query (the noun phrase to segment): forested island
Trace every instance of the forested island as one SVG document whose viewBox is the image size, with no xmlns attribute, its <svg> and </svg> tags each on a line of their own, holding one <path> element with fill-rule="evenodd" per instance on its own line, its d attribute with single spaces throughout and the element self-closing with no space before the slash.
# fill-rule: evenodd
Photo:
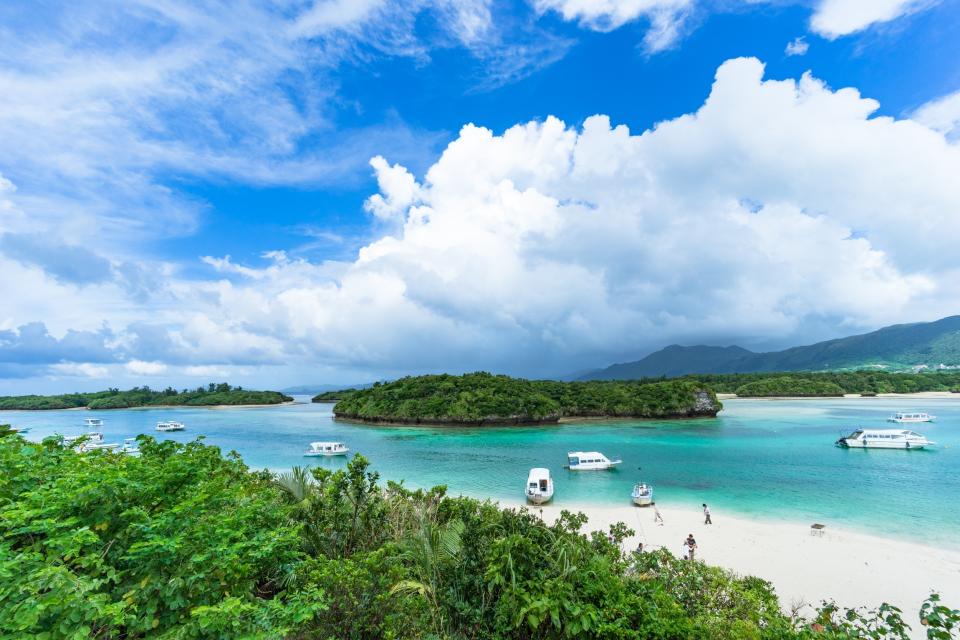
<svg viewBox="0 0 960 640">
<path fill-rule="evenodd" d="M 280 392 L 250 390 L 232 386 L 226 383 L 211 384 L 191 390 L 185 389 L 179 391 L 169 387 L 163 390 L 153 390 L 146 386 L 123 391 L 114 388 L 99 392 L 66 394 L 47 396 L 33 395 L 0 397 L 0 410 L 45 410 L 83 408 L 92 410 L 158 406 L 184 406 L 259 405 L 280 404 L 294 399 Z"/>
<path fill-rule="evenodd" d="M 552 525 L 526 510 L 502 509 L 493 503 L 446 495 L 444 488 L 413 491 L 391 481 L 384 487 L 365 459 L 356 455 L 343 470 L 299 469 L 280 475 L 249 471 L 238 455 L 224 457 L 216 447 L 139 437 L 140 457 L 98 451 L 80 454 L 51 438 L 37 444 L 0 429 L 0 638 L 392 638 L 501 639 L 566 638 L 782 640 L 906 639 L 907 619 L 919 626 L 916 610 L 903 615 L 895 608 L 847 610 L 827 602 L 808 618 L 784 616 L 772 586 L 761 578 L 743 577 L 698 561 L 680 560 L 664 549 L 640 554 L 623 552 L 623 540 L 635 533 L 622 524 L 588 535 L 581 532 L 585 516 L 566 512 Z M 931 598 L 919 612 L 930 638 L 949 638 L 960 622 L 960 613 Z"/>
<path fill-rule="evenodd" d="M 628 381 L 564 382 L 544 380 L 530 380 L 478 372 L 459 376 L 445 374 L 407 377 L 388 383 L 378 383 L 368 389 L 341 391 L 333 411 L 337 417 L 379 423 L 418 424 L 521 424 L 554 423 L 563 418 L 633 417 L 638 418 L 679 418 L 715 416 L 722 407 L 713 392 L 697 381 L 683 380 L 650 382 Z M 331 395 L 321 394 L 313 401 L 322 402 Z"/>
</svg>

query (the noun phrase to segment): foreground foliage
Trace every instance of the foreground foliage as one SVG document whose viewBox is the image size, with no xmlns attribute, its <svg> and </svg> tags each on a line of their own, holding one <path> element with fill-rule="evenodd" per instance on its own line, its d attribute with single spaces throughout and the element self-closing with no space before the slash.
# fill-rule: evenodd
<svg viewBox="0 0 960 640">
<path fill-rule="evenodd" d="M 551 526 L 525 510 L 503 510 L 490 503 L 446 496 L 443 488 L 414 492 L 392 482 L 383 487 L 360 455 L 340 471 L 295 469 L 280 476 L 249 471 L 236 455 L 222 456 L 215 447 L 141 438 L 140 458 L 102 452 L 78 454 L 49 440 L 37 445 L 10 433 L 0 438 L 0 638 L 272 638 L 505 639 L 613 638 L 641 640 L 905 638 L 907 626 L 900 612 L 891 606 L 865 612 L 826 605 L 810 621 L 783 616 L 771 586 L 760 578 L 741 578 L 702 563 L 677 560 L 667 550 L 625 556 L 621 542 L 632 533 L 621 523 L 605 534 L 581 535 L 585 517 L 566 512 Z M 929 638 L 956 638 L 960 612 L 946 607 L 934 595 L 921 609 Z"/>
<path fill-rule="evenodd" d="M 336 416 L 371 421 L 413 423 L 466 423 L 470 424 L 552 422 L 564 417 L 635 417 L 652 418 L 714 416 L 721 407 L 714 394 L 702 384 L 689 380 L 667 381 L 650 384 L 635 381 L 617 382 L 602 381 L 580 382 L 562 382 L 546 380 L 530 380 L 478 372 L 460 376 L 438 375 L 407 377 L 388 383 L 378 383 L 370 388 L 343 393 L 334 408 Z M 323 395 L 313 401 L 324 401 Z"/>
<path fill-rule="evenodd" d="M 277 404 L 293 399 L 279 392 L 247 390 L 224 383 L 217 384 L 211 383 L 207 387 L 178 391 L 169 387 L 162 391 L 151 390 L 148 386 L 136 387 L 126 391 L 111 389 L 99 392 L 66 394 L 51 396 L 10 396 L 0 397 L 0 410 L 48 410 L 86 407 L 93 410 L 153 406 L 199 406 Z"/>
</svg>

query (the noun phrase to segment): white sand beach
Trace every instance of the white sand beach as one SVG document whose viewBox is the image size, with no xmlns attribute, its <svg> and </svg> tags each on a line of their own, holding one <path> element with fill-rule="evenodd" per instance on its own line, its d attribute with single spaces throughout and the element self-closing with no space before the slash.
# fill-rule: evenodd
<svg viewBox="0 0 960 640">
<path fill-rule="evenodd" d="M 802 606 L 810 614 L 809 605 L 818 605 L 822 600 L 832 599 L 842 606 L 876 606 L 885 602 L 901 607 L 915 634 L 919 632 L 917 613 L 921 604 L 932 590 L 941 593 L 946 604 L 960 607 L 960 549 L 931 546 L 846 530 L 828 523 L 822 536 L 810 536 L 810 523 L 791 523 L 735 517 L 712 508 L 713 525 L 705 525 L 702 511 L 657 504 L 666 522 L 662 527 L 654 523 L 654 511 L 651 507 L 556 506 L 543 506 L 543 519 L 553 521 L 563 509 L 583 512 L 589 517 L 588 530 L 606 530 L 610 524 L 621 521 L 638 533 L 625 544 L 628 551 L 642 541 L 645 549 L 664 547 L 679 556 L 686 536 L 692 532 L 698 543 L 697 557 L 711 564 L 724 567 L 742 575 L 754 575 L 770 581 L 775 586 L 785 613 Z"/>
</svg>

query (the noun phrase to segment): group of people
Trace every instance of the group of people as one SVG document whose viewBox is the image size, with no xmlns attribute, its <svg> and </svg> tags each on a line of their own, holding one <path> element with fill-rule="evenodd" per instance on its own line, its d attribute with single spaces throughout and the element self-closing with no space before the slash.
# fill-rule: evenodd
<svg viewBox="0 0 960 640">
<path fill-rule="evenodd" d="M 697 542 L 691 532 L 684 541 L 682 551 L 682 557 L 689 560 L 694 560 L 697 547 Z M 664 526 L 664 520 L 661 513 L 657 508 L 655 501 L 651 505 L 654 511 L 654 522 L 660 526 Z M 713 525 L 712 521 L 711 512 L 707 504 L 703 502 L 704 525 Z M 635 552 L 642 553 L 644 544 L 640 542 Z"/>
</svg>

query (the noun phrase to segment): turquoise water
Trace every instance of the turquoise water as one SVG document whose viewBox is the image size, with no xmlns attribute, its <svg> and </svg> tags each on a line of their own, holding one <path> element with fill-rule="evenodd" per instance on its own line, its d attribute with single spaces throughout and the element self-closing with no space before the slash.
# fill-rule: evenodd
<svg viewBox="0 0 960 640">
<path fill-rule="evenodd" d="M 302 453 L 311 440 L 339 440 L 368 457 L 384 479 L 404 480 L 408 486 L 423 487 L 446 483 L 452 493 L 519 501 L 529 467 L 550 467 L 556 481 L 554 504 L 574 506 L 587 503 L 628 504 L 632 484 L 641 479 L 654 485 L 658 506 L 711 504 L 716 518 L 726 511 L 752 516 L 816 521 L 921 541 L 960 545 L 955 534 L 960 523 L 960 399 L 883 399 L 776 400 L 729 400 L 718 418 L 675 422 L 614 421 L 539 427 L 392 427 L 360 425 L 333 421 L 330 405 L 297 404 L 278 407 L 214 409 L 175 408 L 104 411 L 0 412 L 0 422 L 32 428 L 29 437 L 36 440 L 55 433 L 80 434 L 84 416 L 102 417 L 107 441 L 119 442 L 140 432 L 184 442 L 204 434 L 207 443 L 239 452 L 252 468 L 286 469 L 295 465 L 318 464 L 337 469 L 346 464 L 344 459 L 303 458 Z M 885 427 L 888 414 L 913 408 L 938 415 L 937 422 L 914 427 L 939 444 L 935 450 L 917 451 L 843 450 L 832 445 L 841 432 L 860 426 Z M 573 472 L 563 469 L 567 450 L 598 450 L 625 463 L 613 472 Z M 159 434 L 152 429 L 159 419 L 175 419 L 188 424 L 186 432 Z"/>
</svg>

